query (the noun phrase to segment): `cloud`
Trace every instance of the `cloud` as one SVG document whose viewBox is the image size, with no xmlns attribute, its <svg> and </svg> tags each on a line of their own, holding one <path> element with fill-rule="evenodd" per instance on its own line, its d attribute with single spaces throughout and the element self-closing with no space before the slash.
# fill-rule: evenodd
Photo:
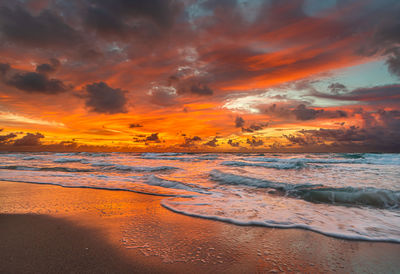
<svg viewBox="0 0 400 274">
<path fill-rule="evenodd" d="M 116 88 L 116 89 L 109 87 L 106 83 L 102 82 L 95 83 L 89 84 L 85 87 L 86 91 L 86 95 L 84 96 L 86 99 L 86 106 L 90 108 L 90 110 L 99 113 L 114 114 L 119 113 L 123 113 L 127 112 L 126 107 L 127 100 L 126 95 L 126 91 Z"/>
<path fill-rule="evenodd" d="M 331 93 L 335 94 L 339 94 L 345 92 L 347 92 L 348 91 L 346 86 L 340 83 L 333 83 L 329 85 L 328 88 L 331 92 Z"/>
<path fill-rule="evenodd" d="M 240 143 L 241 142 L 236 142 L 230 139 L 229 138 L 228 143 L 229 145 L 233 147 L 239 147 Z"/>
<path fill-rule="evenodd" d="M 11 66 L 7 63 L 0 63 L 0 72 L 1 76 L 4 76 L 11 68 Z"/>
<path fill-rule="evenodd" d="M 13 144 L 15 146 L 37 146 L 41 145 L 41 143 L 40 139 L 45 138 L 43 137 L 45 136 L 40 133 L 33 134 L 31 133 L 27 133 L 26 135 L 19 139 L 16 139 Z"/>
<path fill-rule="evenodd" d="M 319 114 L 323 112 L 323 110 L 317 110 L 309 108 L 307 108 L 304 104 L 300 104 L 293 110 L 292 111 L 292 112 L 295 116 L 297 120 L 312 120 L 316 118 L 318 114 Z"/>
<path fill-rule="evenodd" d="M 21 73 L 17 73 L 13 75 L 8 79 L 5 82 L 7 85 L 12 86 L 20 90 L 32 93 L 55 94 L 61 93 L 67 91 L 68 88 L 61 80 L 48 78 L 45 74 L 34 72 L 23 72 Z"/>
<path fill-rule="evenodd" d="M 388 50 L 388 57 L 386 63 L 388 66 L 389 71 L 393 74 L 399 77 L 400 77 L 400 47 L 398 47 Z"/>
<path fill-rule="evenodd" d="M 11 134 L 4 135 L 0 135 L 0 144 L 8 144 L 13 138 L 17 137 L 17 135 L 13 133 L 9 133 Z M 0 131 L 2 131 L 1 129 Z"/>
<path fill-rule="evenodd" d="M 138 128 L 143 127 L 143 125 L 136 123 L 131 123 L 130 125 L 129 123 L 129 128 Z"/>
<path fill-rule="evenodd" d="M 243 118 L 239 116 L 237 116 L 235 120 L 235 127 L 240 128 L 241 126 L 242 128 L 245 122 Z"/>
<path fill-rule="evenodd" d="M 158 133 L 152 133 L 152 134 L 146 137 L 145 140 L 146 141 L 159 143 L 161 142 L 159 138 Z"/>
<path fill-rule="evenodd" d="M 212 147 L 216 147 L 218 146 L 217 141 L 218 143 L 217 137 L 214 137 L 213 139 L 203 144 L 203 145 Z"/>
<path fill-rule="evenodd" d="M 211 95 L 213 94 L 213 90 L 210 89 L 207 85 L 199 84 L 194 84 L 190 87 L 190 91 L 195 94 L 200 95 Z"/>
<path fill-rule="evenodd" d="M 176 89 L 172 87 L 168 86 L 157 85 L 153 85 L 149 92 L 150 98 L 150 102 L 157 105 L 162 106 L 170 106 L 174 105 L 178 103 L 176 100 L 177 96 Z"/>
<path fill-rule="evenodd" d="M 372 36 L 367 40 L 365 44 L 362 44 L 358 50 L 359 53 L 369 56 L 376 55 L 380 55 L 386 57 L 386 63 L 390 72 L 394 75 L 400 77 L 400 22 L 398 14 L 400 13 L 400 7 L 396 1 L 390 3 L 385 2 L 386 9 L 384 8 L 376 12 L 375 20 L 370 20 Z"/>
<path fill-rule="evenodd" d="M 263 140 L 259 139 L 260 140 L 256 140 L 254 136 L 252 136 L 252 139 L 247 139 L 246 142 L 248 144 L 252 147 L 256 147 L 264 145 L 264 144 Z"/>
<path fill-rule="evenodd" d="M 188 137 L 184 136 L 185 142 L 179 146 L 184 147 L 192 147 L 196 145 L 196 142 L 203 140 L 198 136 Z"/>
<path fill-rule="evenodd" d="M 351 91 L 344 94 L 329 94 L 313 91 L 312 95 L 319 98 L 323 98 L 328 99 L 342 101 L 356 101 L 361 102 L 372 105 L 376 104 L 389 103 L 400 103 L 400 84 L 394 84 L 392 85 L 387 85 L 371 87 L 361 88 L 356 89 Z"/>
<path fill-rule="evenodd" d="M 242 132 L 246 132 L 250 133 L 261 130 L 268 126 L 270 124 L 266 123 L 255 123 L 251 124 L 248 128 L 242 127 Z"/>
<path fill-rule="evenodd" d="M 38 65 L 37 64 L 36 70 L 38 73 L 45 74 L 51 73 L 56 71 L 60 65 L 60 61 L 54 58 L 51 58 L 49 63 L 45 63 Z"/>
<path fill-rule="evenodd" d="M 202 96 L 209 96 L 214 94 L 214 92 L 207 84 L 210 80 L 203 76 L 197 76 L 196 73 L 190 70 L 188 75 L 184 74 L 180 71 L 174 75 L 169 77 L 169 81 L 170 87 L 174 87 L 178 94 L 194 94 Z"/>
<path fill-rule="evenodd" d="M 43 10 L 37 16 L 32 15 L 26 10 L 18 5 L 14 9 L 4 6 L 0 6 L 0 33 L 6 41 L 18 44 L 23 46 L 27 46 L 43 48 L 60 46 L 64 47 L 76 45 L 79 41 L 80 37 L 77 31 L 65 23 L 62 17 L 49 10 Z"/>
<path fill-rule="evenodd" d="M 304 121 L 320 119 L 326 119 L 343 118 L 348 117 L 348 113 L 343 110 L 336 110 L 320 108 L 314 108 L 310 107 L 303 103 L 298 104 L 295 100 L 291 102 L 286 102 L 279 104 L 275 103 L 267 107 L 261 106 L 263 112 L 275 118 L 295 119 L 299 121 Z M 268 126 L 268 124 L 261 124 L 262 128 Z"/>
<path fill-rule="evenodd" d="M 314 146 L 335 148 L 339 150 L 348 150 L 352 151 L 357 150 L 383 152 L 400 152 L 400 111 L 396 110 L 387 110 L 380 109 L 374 112 L 366 112 L 362 110 L 358 111 L 359 119 L 363 122 L 363 126 L 358 126 L 352 125 L 348 127 L 342 127 L 334 129 L 329 129 L 321 128 L 317 130 L 300 130 L 295 134 L 287 135 L 283 135 L 290 143 L 306 147 Z"/>
<path fill-rule="evenodd" d="M 173 25 L 176 16 L 179 10 L 179 6 L 177 1 L 169 0 L 149 0 L 145 1 L 135 0 L 117 0 L 113 1 L 104 0 L 89 2 L 91 3 L 84 8 L 83 16 L 85 25 L 89 28 L 104 36 L 113 36 L 117 35 L 121 37 L 127 37 L 131 34 L 138 34 L 138 30 L 143 29 L 156 33 L 156 31 L 151 28 L 165 29 L 169 28 Z"/>
<path fill-rule="evenodd" d="M 47 74 L 41 72 L 28 72 L 14 69 L 8 64 L 1 63 L 0 66 L 0 73 L 1 79 L 6 85 L 11 86 L 23 91 L 31 93 L 57 94 L 65 92 L 72 87 L 65 85 L 60 79 L 49 78 Z M 44 69 L 44 67 L 41 68 L 37 67 L 40 71 Z M 57 61 L 53 61 L 55 66 L 55 62 Z"/>
</svg>

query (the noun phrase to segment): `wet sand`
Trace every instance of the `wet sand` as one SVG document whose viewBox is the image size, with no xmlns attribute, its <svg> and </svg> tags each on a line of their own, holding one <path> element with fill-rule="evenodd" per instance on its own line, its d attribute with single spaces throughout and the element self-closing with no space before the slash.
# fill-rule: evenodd
<svg viewBox="0 0 400 274">
<path fill-rule="evenodd" d="M 276 273 L 285 272 L 330 273 L 334 272 L 343 273 L 355 272 L 372 273 L 397 273 L 400 268 L 400 244 L 363 242 L 337 239 L 300 229 L 273 229 L 261 227 L 240 226 L 176 214 L 160 206 L 161 197 L 138 194 L 130 192 L 72 188 L 54 186 L 7 182 L 0 182 L 0 273 L 209 273 L 213 272 L 238 273 Z"/>
</svg>

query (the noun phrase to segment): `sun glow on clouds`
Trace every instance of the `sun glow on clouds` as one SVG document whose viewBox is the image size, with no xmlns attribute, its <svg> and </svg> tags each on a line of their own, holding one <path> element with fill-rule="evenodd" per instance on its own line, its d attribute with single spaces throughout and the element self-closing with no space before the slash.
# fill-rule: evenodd
<svg viewBox="0 0 400 274">
<path fill-rule="evenodd" d="M 21 115 L 8 112 L 0 112 L 0 121 L 4 123 L 16 123 L 29 124 L 33 124 L 45 126 L 61 128 L 66 126 L 62 123 L 53 121 L 49 121 L 41 119 L 28 117 Z"/>
</svg>

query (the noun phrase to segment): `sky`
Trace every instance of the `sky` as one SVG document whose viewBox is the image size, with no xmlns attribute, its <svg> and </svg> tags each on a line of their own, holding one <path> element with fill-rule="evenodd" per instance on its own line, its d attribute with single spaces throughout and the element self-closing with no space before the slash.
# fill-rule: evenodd
<svg viewBox="0 0 400 274">
<path fill-rule="evenodd" d="M 400 152 L 400 0 L 142 0 L 2 0 L 0 4 L 0 151 L 97 151 L 280 152 Z"/>
</svg>

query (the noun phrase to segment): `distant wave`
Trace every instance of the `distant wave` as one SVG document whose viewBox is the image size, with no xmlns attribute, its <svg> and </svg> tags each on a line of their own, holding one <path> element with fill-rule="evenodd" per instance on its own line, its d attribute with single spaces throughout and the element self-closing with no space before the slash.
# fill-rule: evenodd
<svg viewBox="0 0 400 274">
<path fill-rule="evenodd" d="M 342 159 L 320 158 L 279 158 L 259 157 L 255 157 L 253 158 L 244 158 L 243 160 L 247 161 L 258 162 L 276 162 L 287 163 L 300 162 L 305 164 L 308 163 L 319 163 L 328 164 L 333 163 L 331 164 L 338 163 L 364 163 L 363 159 Z"/>
<path fill-rule="evenodd" d="M 255 163 L 239 161 L 225 161 L 221 163 L 221 165 L 230 166 L 245 166 L 262 167 L 266 168 L 283 169 L 301 169 L 307 167 L 306 163 L 299 161 L 286 162 L 278 163 L 279 162 L 271 163 L 267 162 L 263 163 Z"/>
<path fill-rule="evenodd" d="M 68 167 L 33 167 L 29 166 L 13 165 L 9 165 L 7 166 L 0 166 L 0 169 L 11 170 L 33 171 L 53 171 L 58 172 L 56 171 L 65 172 L 93 172 L 96 170 L 92 169 L 70 168 Z"/>
<path fill-rule="evenodd" d="M 240 185 L 262 188 L 271 188 L 277 190 L 278 194 L 296 198 L 300 198 L 307 201 L 317 203 L 323 203 L 328 204 L 370 206 L 370 207 L 394 209 L 400 207 L 400 191 L 395 191 L 383 189 L 369 188 L 352 188 L 354 187 L 338 188 L 326 187 L 322 185 L 299 185 L 282 183 L 265 180 L 221 172 L 217 170 L 213 170 L 210 174 L 210 178 L 215 181 L 223 184 Z"/>
<path fill-rule="evenodd" d="M 53 162 L 58 163 L 68 163 L 79 162 L 85 164 L 86 164 L 90 162 L 86 159 L 84 158 L 58 158 L 54 160 L 53 161 Z"/>
<path fill-rule="evenodd" d="M 210 160 L 214 160 L 218 159 L 218 155 L 209 155 L 211 154 L 205 155 L 192 154 L 184 153 L 143 153 L 141 156 L 142 159 L 163 160 L 171 160 L 187 162 L 203 161 Z"/>
<path fill-rule="evenodd" d="M 288 163 L 293 162 L 314 163 L 329 164 L 362 164 L 385 165 L 400 165 L 400 157 L 397 155 L 386 154 L 384 158 L 379 154 L 360 154 L 347 153 L 343 154 L 335 154 L 333 158 L 285 158 L 263 157 L 247 157 L 242 159 L 246 161 L 257 162 L 284 162 Z"/>
<path fill-rule="evenodd" d="M 105 162 L 98 162 L 96 163 L 92 163 L 91 165 L 95 167 L 103 167 L 103 170 L 115 170 L 122 171 L 143 172 L 153 172 L 162 171 L 175 170 L 180 168 L 169 166 L 130 166 L 126 165 L 116 164 Z"/>
<path fill-rule="evenodd" d="M 38 156 L 28 156 L 21 159 L 24 160 L 29 161 L 32 160 L 39 160 L 42 158 Z"/>
<path fill-rule="evenodd" d="M 342 153 L 337 155 L 339 156 L 337 157 L 341 157 L 351 159 L 363 159 L 365 158 L 365 154 L 363 153 Z"/>
</svg>

